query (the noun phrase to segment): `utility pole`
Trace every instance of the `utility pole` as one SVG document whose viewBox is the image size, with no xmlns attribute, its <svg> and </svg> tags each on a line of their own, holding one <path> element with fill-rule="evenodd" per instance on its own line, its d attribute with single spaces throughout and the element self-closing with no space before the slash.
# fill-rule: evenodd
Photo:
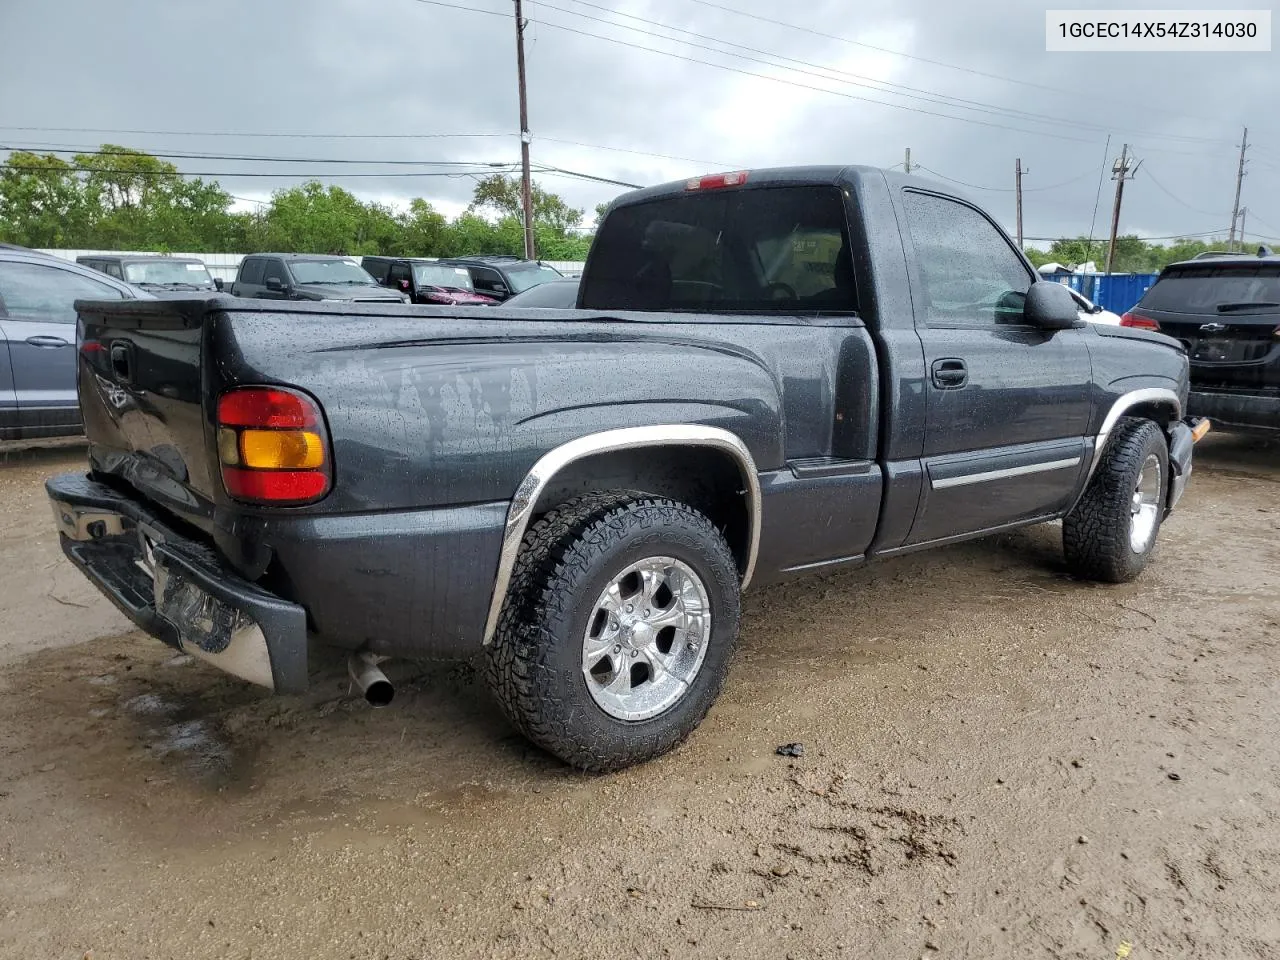
<svg viewBox="0 0 1280 960">
<path fill-rule="evenodd" d="M 908 176 L 911 172 L 911 148 L 907 147 L 905 150 L 904 171 Z"/>
<path fill-rule="evenodd" d="M 1112 222 L 1105 271 L 1107 276 L 1111 275 L 1117 237 L 1122 199 L 1124 182 L 1128 178 L 1130 166 L 1132 162 L 1128 155 L 1128 144 L 1124 144 L 1121 155 L 1113 164 L 1113 178 L 1117 184 L 1114 202 Z"/>
<path fill-rule="evenodd" d="M 522 14 L 522 0 L 514 0 L 516 28 L 519 99 L 519 112 L 522 164 L 521 199 L 524 225 L 524 250 L 526 259 L 534 259 L 535 253 L 530 164 L 530 136 L 528 128 L 525 61 L 523 34 L 526 24 Z"/>
<path fill-rule="evenodd" d="M 1245 165 L 1245 154 L 1248 146 L 1247 139 L 1247 126 L 1243 131 L 1236 182 L 1235 197 L 1228 244 L 1229 250 L 1234 251 L 1236 247 L 1236 224 L 1240 214 L 1240 198 Z"/>
<path fill-rule="evenodd" d="M 1245 228 L 1245 223 L 1247 212 L 1247 208 L 1240 208 L 1240 228 L 1239 232 L 1240 244 L 1242 248 L 1246 245 Z"/>
<path fill-rule="evenodd" d="M 1023 243 L 1023 214 L 1022 191 L 1022 178 L 1024 171 L 1019 157 L 1015 162 L 1016 217 L 1017 244 L 1020 251 L 1024 250 Z"/>
</svg>

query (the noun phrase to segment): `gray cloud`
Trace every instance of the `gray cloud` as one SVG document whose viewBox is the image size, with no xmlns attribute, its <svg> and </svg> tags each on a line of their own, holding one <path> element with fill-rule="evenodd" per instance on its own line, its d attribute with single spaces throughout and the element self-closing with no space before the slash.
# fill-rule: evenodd
<svg viewBox="0 0 1280 960">
<path fill-rule="evenodd" d="M 565 0 L 527 6 L 531 128 L 535 162 L 646 185 L 714 169 L 808 162 L 901 163 L 904 146 L 930 172 L 991 190 L 967 190 L 1012 229 L 1014 159 L 1026 165 L 1025 227 L 1028 237 L 1088 232 L 1108 133 L 1113 157 L 1127 141 L 1144 164 L 1127 190 L 1121 229 L 1153 236 L 1226 229 L 1230 214 L 1239 128 L 1248 123 L 1253 147 L 1243 199 L 1251 230 L 1280 240 L 1280 123 L 1273 108 L 1278 67 L 1274 54 L 1046 54 L 1043 7 L 996 0 L 780 4 L 766 0 L 722 0 L 729 13 L 689 0 L 592 0 L 639 17 L 839 71 L 790 63 L 799 73 L 742 59 L 759 56 L 739 49 L 720 54 L 584 19 L 595 16 L 661 34 L 671 31 Z M 90 146 L 107 141 L 155 151 L 414 161 L 516 161 L 518 157 L 513 28 L 508 0 L 447 0 L 507 15 L 491 16 L 407 0 L 316 0 L 268 3 L 228 0 L 216 5 L 143 0 L 122 4 L 58 0 L 45 4 L 6 2 L 0 9 L 6 52 L 0 63 L 0 126 L 206 131 L 202 136 L 0 130 L 0 143 Z M 261 197 L 310 175 L 390 203 L 420 194 L 451 212 L 466 204 L 474 181 L 468 177 L 349 176 L 429 168 L 253 163 L 211 159 L 174 161 L 184 170 L 225 172 L 220 181 L 236 196 Z M 619 192 L 613 187 L 546 175 L 544 185 L 587 209 Z M 225 133 L 488 134 L 470 139 L 342 139 L 218 136 Z M 554 24 L 790 82 L 780 83 L 565 31 Z M 750 19 L 745 12 L 864 42 L 863 47 Z M 1112 182 L 1104 179 L 1094 232 L 1108 229 Z M 970 73 L 872 49 L 881 47 L 967 68 Z M 247 178 L 233 173 L 266 169 L 273 178 Z M 961 97 L 976 109 L 933 101 Z M 1005 110 L 1065 121 L 1043 123 Z M 876 80 L 917 89 L 892 92 Z"/>
</svg>

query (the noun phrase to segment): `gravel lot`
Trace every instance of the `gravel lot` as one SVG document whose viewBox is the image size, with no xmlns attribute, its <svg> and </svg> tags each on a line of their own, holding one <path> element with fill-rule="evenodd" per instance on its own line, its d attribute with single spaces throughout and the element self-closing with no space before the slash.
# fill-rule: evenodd
<svg viewBox="0 0 1280 960">
<path fill-rule="evenodd" d="M 606 778 L 577 775 L 528 747 L 505 726 L 467 665 L 389 664 L 400 690 L 392 707 L 374 712 L 351 694 L 340 664 L 329 664 L 307 698 L 269 698 L 139 634 L 62 559 L 40 481 L 82 462 L 81 447 L 0 456 L 0 956 L 19 958 L 380 958 L 471 957 L 1020 958 L 1280 957 L 1280 447 L 1213 434 L 1201 446 L 1189 494 L 1164 529 L 1154 564 L 1137 584 L 1109 588 L 1068 579 L 1061 565 L 1058 528 L 1042 527 L 748 595 L 743 638 L 726 694 L 687 746 L 652 764 Z M 803 758 L 776 757 L 776 745 L 803 741 Z"/>
</svg>

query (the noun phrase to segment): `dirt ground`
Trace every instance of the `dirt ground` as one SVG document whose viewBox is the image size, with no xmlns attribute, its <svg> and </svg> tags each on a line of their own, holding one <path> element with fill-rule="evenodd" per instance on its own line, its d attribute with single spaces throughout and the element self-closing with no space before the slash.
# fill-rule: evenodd
<svg viewBox="0 0 1280 960">
<path fill-rule="evenodd" d="M 1280 942 L 1280 447 L 1213 434 L 1201 446 L 1190 492 L 1164 529 L 1155 562 L 1135 585 L 1107 587 L 1072 581 L 1063 572 L 1057 527 L 1049 526 L 748 594 L 742 642 L 726 693 L 694 738 L 671 756 L 615 776 L 579 776 L 527 746 L 504 725 L 468 666 L 392 664 L 396 703 L 376 712 L 354 697 L 337 663 L 305 698 L 271 698 L 138 634 L 62 560 L 40 481 L 81 461 L 80 448 L 7 456 L 0 467 L 0 957 L 22 958 L 465 958 L 620 957 L 847 958 L 1278 958 Z M 789 740 L 806 745 L 802 759 L 774 755 Z"/>
</svg>

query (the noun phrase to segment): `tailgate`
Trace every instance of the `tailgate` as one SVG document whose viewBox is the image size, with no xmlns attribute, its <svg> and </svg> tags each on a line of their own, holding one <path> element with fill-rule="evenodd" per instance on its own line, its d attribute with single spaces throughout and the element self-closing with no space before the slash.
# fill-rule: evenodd
<svg viewBox="0 0 1280 960">
<path fill-rule="evenodd" d="M 213 317 L 212 300 L 187 301 L 79 301 L 78 392 L 93 468 L 100 473 L 114 475 L 178 516 L 208 529 L 219 482 L 203 401 L 203 361 L 206 330 Z"/>
</svg>

